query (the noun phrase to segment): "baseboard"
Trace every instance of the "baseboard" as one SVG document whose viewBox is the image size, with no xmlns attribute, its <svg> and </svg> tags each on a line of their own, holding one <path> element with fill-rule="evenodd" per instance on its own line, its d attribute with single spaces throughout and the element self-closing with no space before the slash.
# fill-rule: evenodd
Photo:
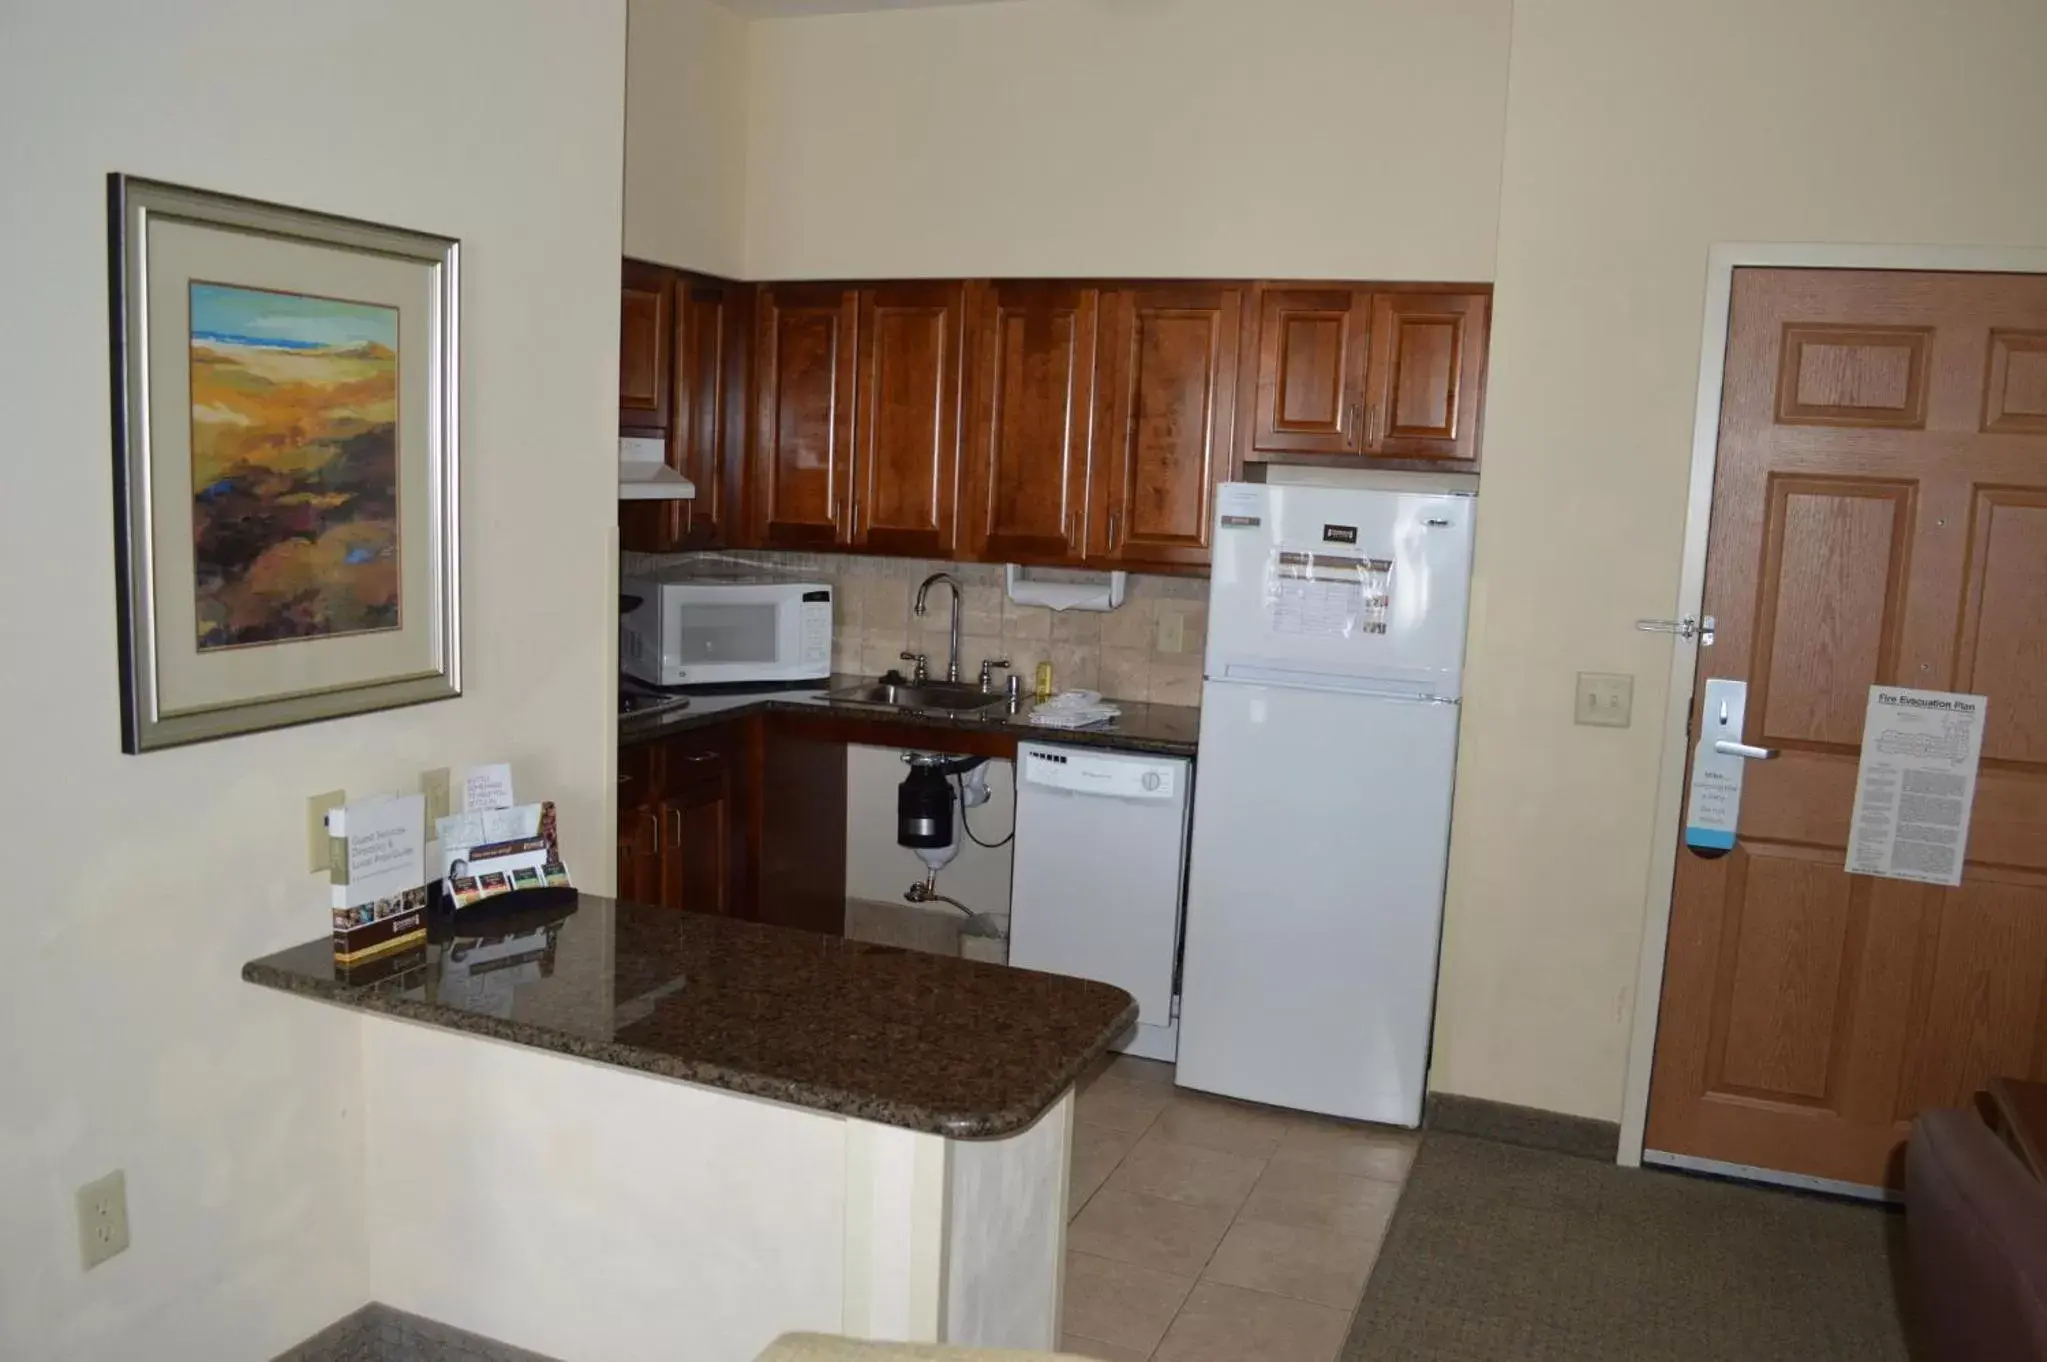
<svg viewBox="0 0 2047 1362">
<path fill-rule="evenodd" d="M 1619 1145 L 1619 1124 L 1612 1122 L 1456 1094 L 1432 1092 L 1426 1097 L 1423 1122 L 1425 1130 L 1464 1135 L 1608 1162 L 1616 1161 Z"/>
<path fill-rule="evenodd" d="M 551 1358 L 373 1301 L 277 1356 L 274 1362 L 438 1362 L 451 1358 L 477 1362 L 556 1362 Z"/>
</svg>

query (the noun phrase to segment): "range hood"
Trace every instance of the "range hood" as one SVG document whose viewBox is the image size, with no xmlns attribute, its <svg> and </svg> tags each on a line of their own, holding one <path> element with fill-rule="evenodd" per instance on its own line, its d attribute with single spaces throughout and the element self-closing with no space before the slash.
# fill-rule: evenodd
<svg viewBox="0 0 2047 1362">
<path fill-rule="evenodd" d="M 619 441 L 619 499 L 624 500 L 681 500 L 695 498 L 695 488 L 691 481 L 666 463 L 664 441 L 657 437 L 621 437 Z"/>
</svg>

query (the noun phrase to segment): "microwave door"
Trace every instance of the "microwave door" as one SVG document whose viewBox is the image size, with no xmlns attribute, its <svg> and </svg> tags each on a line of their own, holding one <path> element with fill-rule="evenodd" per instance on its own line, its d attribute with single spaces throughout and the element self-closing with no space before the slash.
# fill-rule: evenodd
<svg viewBox="0 0 2047 1362">
<path fill-rule="evenodd" d="M 774 602 L 730 603 L 697 601 L 675 603 L 673 634 L 677 641 L 676 665 L 685 672 L 710 667 L 768 667 L 777 663 L 780 610 Z"/>
</svg>

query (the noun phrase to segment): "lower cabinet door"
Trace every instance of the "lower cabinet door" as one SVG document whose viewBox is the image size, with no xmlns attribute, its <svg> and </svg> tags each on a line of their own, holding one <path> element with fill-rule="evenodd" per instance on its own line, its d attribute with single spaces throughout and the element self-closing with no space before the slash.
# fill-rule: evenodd
<svg viewBox="0 0 2047 1362">
<path fill-rule="evenodd" d="M 622 901 L 652 904 L 660 901 L 662 856 L 658 807 L 641 805 L 619 808 L 617 852 L 617 897 Z"/>
<path fill-rule="evenodd" d="M 679 782 L 659 806 L 661 841 L 658 902 L 661 906 L 716 915 L 730 915 L 734 910 L 732 844 L 737 810 L 730 770 L 721 756 L 712 755 L 698 768 L 671 772 Z"/>
</svg>

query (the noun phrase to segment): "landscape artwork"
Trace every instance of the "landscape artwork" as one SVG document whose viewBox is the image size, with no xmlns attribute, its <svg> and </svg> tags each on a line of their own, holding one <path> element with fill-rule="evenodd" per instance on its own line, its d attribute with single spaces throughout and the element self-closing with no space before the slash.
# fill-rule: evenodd
<svg viewBox="0 0 2047 1362">
<path fill-rule="evenodd" d="M 398 490 L 398 308 L 195 280 L 189 284 L 191 441 L 197 647 L 202 651 L 396 628 L 400 625 Z"/>
</svg>

